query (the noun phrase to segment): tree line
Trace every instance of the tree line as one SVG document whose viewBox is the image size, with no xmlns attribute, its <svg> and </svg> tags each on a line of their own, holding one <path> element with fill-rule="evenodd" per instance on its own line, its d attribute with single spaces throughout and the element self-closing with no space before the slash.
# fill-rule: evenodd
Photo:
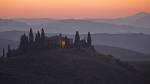
<svg viewBox="0 0 150 84">
<path fill-rule="evenodd" d="M 78 31 L 76 31 L 75 38 L 74 47 L 77 48 L 88 48 L 92 47 L 92 43 L 91 36 L 90 32 L 88 32 L 87 40 L 83 39 L 81 39 Z"/>
<path fill-rule="evenodd" d="M 20 41 L 19 45 L 17 49 L 11 49 L 10 45 L 8 45 L 8 47 L 6 55 L 8 57 L 16 56 L 19 55 L 24 54 L 26 53 L 35 51 L 40 50 L 45 50 L 50 49 L 50 45 L 47 39 L 49 38 L 45 36 L 45 33 L 43 28 L 42 27 L 41 31 L 37 31 L 37 32 L 34 36 L 33 31 L 31 27 L 28 35 L 25 34 L 21 35 L 20 40 Z M 81 39 L 78 31 L 76 31 L 75 38 L 74 37 L 74 42 L 70 44 L 73 44 L 68 46 L 72 46 L 68 48 L 89 48 L 93 47 L 92 44 L 91 36 L 90 32 L 88 32 L 87 39 Z M 5 50 L 3 47 L 3 53 L 2 57 L 4 57 L 5 55 Z M 68 44 L 68 40 L 66 39 L 68 39 L 65 35 L 65 40 L 67 45 Z"/>
<path fill-rule="evenodd" d="M 9 44 L 8 46 L 7 55 L 6 53 L 7 57 L 19 55 L 29 52 L 31 52 L 37 50 L 41 50 L 46 49 L 46 45 L 47 46 L 45 42 L 46 42 L 46 40 L 45 33 L 43 28 L 42 28 L 40 33 L 39 31 L 35 34 L 35 38 L 34 36 L 32 28 L 31 27 L 28 35 L 24 34 L 21 36 L 19 46 L 17 49 L 11 49 Z"/>
</svg>

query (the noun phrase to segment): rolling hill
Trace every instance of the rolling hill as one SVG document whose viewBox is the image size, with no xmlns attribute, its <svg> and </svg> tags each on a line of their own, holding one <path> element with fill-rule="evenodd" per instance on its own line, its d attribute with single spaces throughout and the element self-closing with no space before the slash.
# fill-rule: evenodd
<svg viewBox="0 0 150 84">
<path fill-rule="evenodd" d="M 149 45 L 150 41 L 150 35 L 140 34 L 93 34 L 92 36 L 93 44 L 96 45 L 104 45 L 108 46 L 117 47 L 130 50 L 143 53 L 146 54 L 150 54 L 149 49 L 150 51 L 150 43 Z"/>
<path fill-rule="evenodd" d="M 8 45 L 11 45 L 11 48 L 16 48 L 18 46 L 18 42 L 11 40 L 4 39 L 0 39 L 0 58 L 2 55 L 2 49 L 5 48 L 5 52 L 7 52 L 7 49 Z"/>
<path fill-rule="evenodd" d="M 0 72 L 1 76 L 0 77 L 1 79 L 0 83 L 5 84 L 15 83 L 16 84 L 94 84 L 123 84 L 140 84 L 148 81 L 145 77 L 143 81 L 142 75 L 139 74 L 132 66 L 128 64 L 115 59 L 111 56 L 107 56 L 102 54 L 97 53 L 94 51 L 90 49 L 57 49 L 53 50 L 41 51 L 36 52 L 28 53 L 27 54 L 14 57 L 11 57 L 7 59 L 0 60 Z"/>
<path fill-rule="evenodd" d="M 46 31 L 52 33 L 59 33 L 57 32 L 64 33 L 73 34 L 75 30 L 76 31 L 77 30 L 81 32 L 81 33 L 85 33 L 89 31 L 92 33 L 112 33 L 110 34 L 114 33 L 112 34 L 116 33 L 114 34 L 123 33 L 141 33 L 150 34 L 150 30 L 149 28 L 137 27 L 125 25 L 121 25 L 109 23 L 100 22 L 100 23 L 92 21 L 85 20 L 73 19 L 66 19 L 64 20 L 60 20 L 49 23 L 42 25 L 44 24 L 40 25 L 42 24 L 30 25 L 35 29 L 39 29 L 43 27 L 43 29 L 44 27 Z"/>
<path fill-rule="evenodd" d="M 104 45 L 108 46 L 117 47 L 130 50 L 146 54 L 150 54 L 149 49 L 150 51 L 150 35 L 144 34 L 138 33 L 140 34 L 110 34 L 98 33 L 96 34 L 92 34 L 92 41 L 93 45 Z M 27 32 L 23 31 L 6 31 L 4 32 L 0 32 L 0 38 L 2 39 L 6 39 L 15 41 L 19 41 L 21 35 L 25 33 L 27 34 Z M 47 37 L 48 36 L 58 35 L 60 33 L 46 33 Z M 65 35 L 71 38 L 74 38 L 74 35 L 70 34 L 63 34 L 65 37 Z M 81 39 L 87 38 L 86 37 L 86 35 L 85 34 L 81 34 Z"/>
<path fill-rule="evenodd" d="M 21 22 L 25 23 L 29 25 L 42 24 L 50 23 L 55 21 L 55 20 L 47 18 L 31 18 L 29 19 L 25 18 L 22 18 L 18 19 L 13 19 L 14 21 Z"/>
<path fill-rule="evenodd" d="M 122 24 L 129 25 L 137 27 L 150 28 L 150 14 L 148 13 L 142 12 L 141 12 L 137 13 L 137 14 L 126 17 L 117 19 L 115 22 L 116 23 Z"/>
<path fill-rule="evenodd" d="M 120 25 L 125 25 L 137 27 L 146 28 L 150 28 L 150 14 L 145 12 L 138 12 L 140 13 L 136 13 L 136 14 L 125 17 L 113 19 L 89 19 L 89 21 L 91 21 L 101 23 L 108 23 Z"/>
<path fill-rule="evenodd" d="M 120 48 L 107 46 L 101 45 L 95 45 L 95 48 L 97 52 L 102 53 L 106 55 L 110 55 L 114 56 L 114 57 L 119 59 L 123 61 L 133 61 L 131 62 L 136 61 L 140 61 L 138 62 L 143 61 L 150 61 L 150 55 L 148 55 L 141 53 L 130 50 Z"/>
<path fill-rule="evenodd" d="M 5 31 L 18 30 L 22 31 L 27 30 L 30 28 L 26 23 L 15 21 L 11 19 L 0 19 L 0 31 Z"/>
<path fill-rule="evenodd" d="M 93 33 L 109 33 L 113 34 L 124 33 L 139 33 L 150 34 L 150 15 L 149 13 L 141 12 L 130 16 L 129 16 L 121 18 L 111 19 L 98 19 L 100 18 L 94 19 L 69 19 L 57 20 L 45 18 L 23 19 L 0 19 L 0 31 L 4 31 L 17 30 L 26 31 L 31 27 L 35 28 L 34 29 L 34 30 L 38 30 L 42 28 L 42 27 L 45 28 L 48 33 L 72 33 L 77 30 L 81 32 L 81 33 L 85 33 L 89 31 Z"/>
<path fill-rule="evenodd" d="M 14 21 L 21 22 L 25 23 L 29 25 L 41 24 L 54 23 L 52 22 L 63 21 L 76 21 L 74 20 L 79 21 L 83 20 L 81 21 L 84 22 L 84 21 L 87 22 L 87 21 L 99 23 L 104 23 L 115 24 L 125 26 L 125 25 L 137 27 L 146 28 L 150 28 L 150 14 L 146 12 L 138 12 L 138 13 L 131 15 L 119 18 L 109 19 L 102 19 L 96 18 L 98 19 L 94 18 L 96 19 L 80 19 L 80 20 L 78 19 L 70 19 L 58 20 L 46 18 L 34 18 L 26 19 L 24 18 L 20 19 L 22 18 L 18 19 L 13 19 Z"/>
</svg>

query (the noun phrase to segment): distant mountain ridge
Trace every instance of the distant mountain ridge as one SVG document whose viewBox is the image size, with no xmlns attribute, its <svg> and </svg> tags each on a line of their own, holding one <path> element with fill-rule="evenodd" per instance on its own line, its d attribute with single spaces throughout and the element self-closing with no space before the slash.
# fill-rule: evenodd
<svg viewBox="0 0 150 84">
<path fill-rule="evenodd" d="M 30 18 L 28 19 L 24 18 L 20 18 L 18 19 L 12 19 L 15 21 L 21 22 L 25 23 L 29 25 L 41 24 L 45 24 L 50 23 L 56 20 L 52 19 L 46 18 Z"/>
<path fill-rule="evenodd" d="M 53 32 L 70 33 L 68 34 L 72 33 L 77 30 L 81 32 L 81 33 L 85 33 L 89 31 L 92 33 L 141 33 L 150 34 L 150 29 L 148 28 L 135 27 L 126 25 L 121 25 L 109 23 L 103 23 L 105 22 L 101 23 L 103 22 L 100 23 L 86 20 L 62 20 L 53 22 L 43 25 L 37 24 L 39 25 L 32 25 L 32 26 L 35 30 L 36 28 L 39 29 L 42 27 L 46 29 L 49 32 Z"/>
<path fill-rule="evenodd" d="M 148 13 L 143 13 L 143 12 L 134 15 L 122 18 L 114 19 L 65 19 L 59 20 L 43 18 L 27 19 L 12 19 L 8 20 L 2 19 L 0 21 L 0 31 L 18 30 L 22 30 L 26 31 L 29 30 L 30 27 L 32 27 L 35 29 L 33 30 L 38 30 L 42 28 L 42 27 L 46 29 L 47 32 L 52 33 L 59 33 L 57 32 L 64 33 L 72 33 L 77 30 L 81 32 L 82 33 L 86 33 L 89 31 L 92 33 L 114 33 L 112 34 L 121 33 L 139 33 L 150 34 L 150 14 Z"/>
<path fill-rule="evenodd" d="M 126 25 L 136 27 L 150 28 L 150 13 L 142 12 L 138 12 L 140 13 L 136 13 L 136 14 L 125 17 L 113 19 L 91 19 L 91 21 L 98 22 L 102 22 L 115 24 L 122 25 Z"/>
<path fill-rule="evenodd" d="M 116 23 L 119 22 L 117 23 L 128 25 L 139 27 L 150 28 L 150 14 L 149 13 L 141 12 L 139 13 L 138 13 L 134 15 L 127 17 L 118 19 L 117 21 L 116 19 Z"/>
<path fill-rule="evenodd" d="M 94 33 L 141 33 L 150 34 L 150 14 L 148 13 L 144 13 L 143 12 L 130 16 L 122 18 L 112 19 L 99 19 L 95 20 L 89 19 L 69 19 L 59 20 L 51 21 L 50 23 L 46 23 L 44 26 L 39 24 L 37 25 L 33 25 L 34 28 L 38 28 L 43 26 L 46 29 L 50 32 L 50 31 L 55 32 L 58 30 L 60 30 L 60 32 L 69 33 L 74 31 L 75 30 L 79 30 L 79 31 L 84 33 L 88 30 Z"/>
<path fill-rule="evenodd" d="M 17 21 L 15 21 L 12 19 L 0 19 L 0 31 L 5 31 L 18 30 L 23 30 L 21 31 L 28 29 L 29 27 L 26 23 Z"/>
<path fill-rule="evenodd" d="M 129 18 L 135 18 L 139 19 L 147 17 L 150 17 L 150 14 L 145 12 L 141 12 L 137 13 L 128 17 Z"/>
</svg>

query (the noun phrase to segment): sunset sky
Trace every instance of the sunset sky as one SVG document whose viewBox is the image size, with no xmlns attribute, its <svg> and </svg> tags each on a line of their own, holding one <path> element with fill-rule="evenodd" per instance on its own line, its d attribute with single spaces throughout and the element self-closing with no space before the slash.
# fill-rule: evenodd
<svg viewBox="0 0 150 84">
<path fill-rule="evenodd" d="M 0 0 L 0 18 L 52 18 L 56 19 L 73 18 L 113 18 L 126 16 L 137 13 L 138 12 L 149 12 L 150 14 L 150 0 Z"/>
</svg>

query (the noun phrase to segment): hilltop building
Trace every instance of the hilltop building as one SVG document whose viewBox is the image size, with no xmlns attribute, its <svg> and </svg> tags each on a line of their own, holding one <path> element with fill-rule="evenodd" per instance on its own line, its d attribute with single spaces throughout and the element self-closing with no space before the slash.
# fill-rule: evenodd
<svg viewBox="0 0 150 84">
<path fill-rule="evenodd" d="M 68 38 L 65 36 L 64 38 L 61 34 L 59 35 L 58 35 L 50 37 L 47 38 L 48 44 L 51 48 L 58 48 L 56 47 L 63 48 L 69 48 L 73 46 L 73 39 Z"/>
</svg>

